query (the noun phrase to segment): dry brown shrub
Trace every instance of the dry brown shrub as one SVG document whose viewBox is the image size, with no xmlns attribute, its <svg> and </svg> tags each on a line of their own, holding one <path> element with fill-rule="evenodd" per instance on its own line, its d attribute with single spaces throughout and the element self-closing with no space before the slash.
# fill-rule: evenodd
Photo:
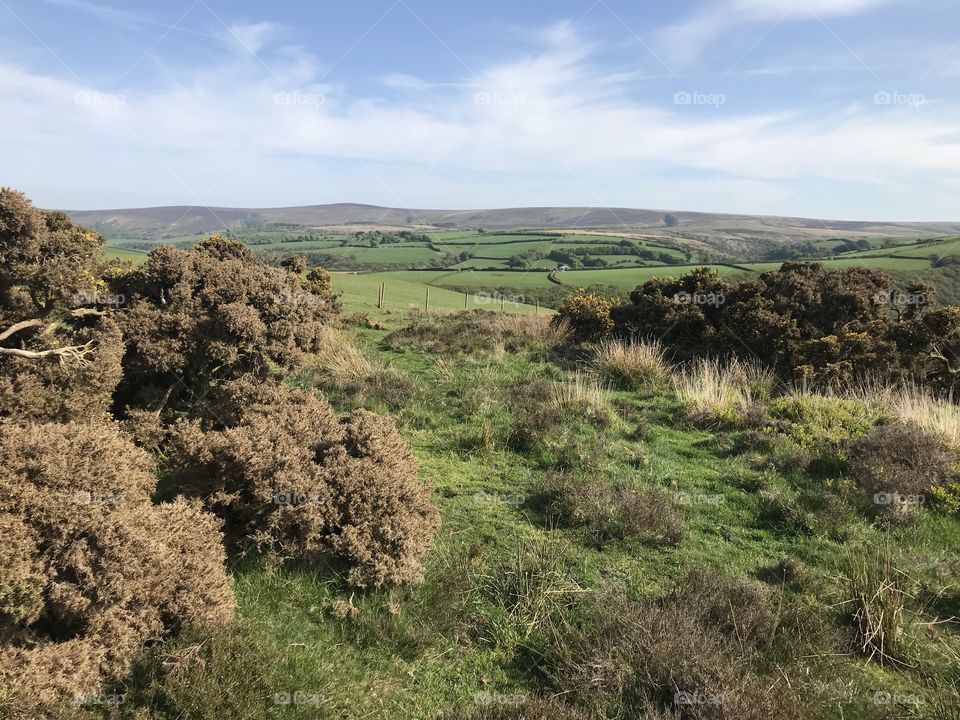
<svg viewBox="0 0 960 720">
<path fill-rule="evenodd" d="M 104 682 L 124 675 L 145 643 L 186 626 L 222 625 L 233 615 L 234 602 L 227 576 L 217 519 L 184 500 L 154 507 L 149 498 L 155 483 L 150 457 L 126 441 L 115 426 L 74 424 L 0 425 L 0 536 L 5 548 L 0 587 L 0 685 L 9 691 L 1 698 L 7 712 L 25 715 L 98 692 Z"/>
<path fill-rule="evenodd" d="M 127 297 L 128 305 L 119 318 L 129 348 L 124 359 L 124 383 L 120 390 L 126 403 L 142 406 L 192 409 L 203 400 L 213 384 L 252 374 L 265 379 L 275 368 L 288 369 L 297 365 L 318 348 L 320 328 L 340 311 L 334 297 L 292 273 L 262 264 L 243 244 L 216 237 L 199 242 L 192 250 L 179 250 L 167 245 L 155 249 L 141 268 L 118 281 L 118 291 Z"/>
<path fill-rule="evenodd" d="M 546 513 L 554 522 L 582 529 L 592 543 L 601 546 L 613 540 L 633 538 L 656 545 L 676 545 L 683 539 L 686 529 L 681 515 L 667 493 L 656 487 L 633 488 L 621 485 L 613 485 L 599 479 L 578 477 L 570 473 L 556 473 L 548 477 L 541 491 L 546 504 Z"/>
<path fill-rule="evenodd" d="M 121 365 L 124 349 L 122 336 L 117 324 L 108 318 L 101 318 L 91 327 L 74 329 L 65 327 L 53 335 L 35 339 L 30 349 L 40 350 L 71 345 L 81 345 L 92 340 L 93 350 L 83 363 L 64 362 L 54 358 L 40 360 L 0 356 L 0 416 L 20 421 L 49 422 L 68 422 L 74 420 L 102 420 L 108 418 L 113 393 L 121 379 L 122 372 Z"/>
<path fill-rule="evenodd" d="M 180 492 L 203 499 L 207 506 L 225 519 L 229 536 L 239 549 L 252 549 L 281 557 L 299 557 L 318 563 L 344 563 L 349 569 L 349 581 L 358 586 L 381 586 L 418 579 L 422 572 L 421 562 L 439 525 L 439 515 L 430 500 L 429 489 L 417 479 L 418 463 L 391 419 L 360 410 L 338 419 L 325 401 L 311 394 L 274 384 L 233 383 L 219 406 L 225 429 L 205 431 L 198 422 L 178 424 L 173 432 L 174 482 Z"/>
<path fill-rule="evenodd" d="M 875 494 L 925 495 L 932 488 L 945 482 L 950 477 L 951 469 L 958 459 L 957 452 L 948 448 L 940 435 L 910 423 L 899 422 L 877 428 L 854 443 L 850 451 L 849 463 L 852 475 L 867 492 Z"/>
<path fill-rule="evenodd" d="M 645 605 L 626 598 L 622 591 L 608 589 L 599 593 L 588 605 L 588 618 L 567 628 L 551 651 L 548 674 L 570 702 L 596 710 L 604 717 L 619 716 L 638 708 L 667 712 L 695 720 L 766 720 L 772 717 L 795 719 L 806 717 L 798 692 L 802 683 L 787 679 L 790 666 L 781 666 L 781 675 L 769 676 L 758 674 L 751 660 L 776 634 L 781 612 L 767 592 L 695 572 L 679 588 L 657 602 Z M 759 609 L 735 604 L 742 601 L 760 604 Z"/>
</svg>

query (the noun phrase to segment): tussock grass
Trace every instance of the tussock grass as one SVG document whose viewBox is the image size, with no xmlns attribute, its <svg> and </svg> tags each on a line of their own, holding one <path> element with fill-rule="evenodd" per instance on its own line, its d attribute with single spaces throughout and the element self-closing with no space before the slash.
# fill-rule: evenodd
<svg viewBox="0 0 960 720">
<path fill-rule="evenodd" d="M 929 391 L 914 384 L 892 386 L 875 383 L 867 383 L 853 390 L 851 395 L 868 405 L 888 412 L 899 419 L 913 424 L 942 436 L 944 441 L 953 448 L 960 448 L 960 408 L 951 394 L 946 397 L 938 397 Z"/>
<path fill-rule="evenodd" d="M 572 381 L 554 384 L 551 391 L 550 406 L 556 410 L 563 411 L 579 408 L 589 408 L 599 413 L 608 413 L 610 408 L 607 389 L 606 385 L 594 377 L 577 371 Z"/>
<path fill-rule="evenodd" d="M 323 328 L 318 351 L 314 354 L 313 368 L 328 376 L 338 385 L 361 384 L 374 374 L 376 368 L 374 364 L 353 342 L 349 335 L 337 328 L 327 326 Z"/>
<path fill-rule="evenodd" d="M 845 595 L 844 601 L 855 627 L 858 649 L 870 659 L 875 659 L 881 664 L 899 664 L 905 661 L 908 638 L 908 629 L 914 617 L 907 607 L 907 601 L 911 596 L 908 590 L 909 580 L 906 574 L 893 567 L 888 546 L 873 553 L 865 552 L 861 549 L 849 552 L 847 572 L 842 579 Z"/>
<path fill-rule="evenodd" d="M 665 350 L 659 341 L 610 340 L 599 343 L 594 349 L 590 366 L 592 372 L 619 387 L 630 388 L 653 387 L 663 382 L 670 376 L 670 368 L 665 358 Z"/>
<path fill-rule="evenodd" d="M 678 397 L 692 415 L 711 417 L 723 416 L 747 407 L 769 394 L 776 382 L 773 372 L 755 363 L 732 358 L 726 362 L 715 359 L 701 359 L 691 364 L 673 380 Z"/>
</svg>

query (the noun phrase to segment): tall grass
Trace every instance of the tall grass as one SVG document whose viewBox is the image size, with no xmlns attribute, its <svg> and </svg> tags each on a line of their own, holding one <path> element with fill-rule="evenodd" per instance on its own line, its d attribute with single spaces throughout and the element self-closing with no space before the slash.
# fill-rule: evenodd
<svg viewBox="0 0 960 720">
<path fill-rule="evenodd" d="M 852 390 L 852 396 L 869 406 L 889 413 L 901 420 L 915 424 L 927 430 L 941 435 L 946 443 L 955 448 L 960 448 L 960 407 L 955 402 L 952 393 L 945 397 L 938 397 L 928 390 L 913 384 L 906 384 L 891 386 L 878 383 L 866 383 Z"/>
<path fill-rule="evenodd" d="M 670 369 L 665 357 L 665 350 L 659 341 L 638 341 L 608 340 L 600 343 L 594 348 L 590 366 L 592 372 L 620 387 L 630 388 L 651 387 L 663 382 L 669 377 Z"/>
<path fill-rule="evenodd" d="M 906 575 L 892 566 L 889 546 L 872 553 L 861 550 L 849 552 L 847 572 L 843 579 L 846 594 L 845 602 L 855 625 L 860 652 L 882 664 L 905 662 L 908 639 L 908 629 L 913 617 L 907 608 L 907 600 L 911 597 L 907 589 L 908 579 Z"/>
<path fill-rule="evenodd" d="M 609 406 L 606 386 L 596 378 L 578 371 L 572 381 L 554 384 L 551 391 L 551 406 L 559 410 L 587 407 L 599 411 L 606 411 Z"/>
<path fill-rule="evenodd" d="M 703 359 L 695 361 L 674 378 L 674 387 L 681 402 L 695 412 L 717 413 L 748 405 L 768 395 L 775 384 L 775 376 L 771 371 L 755 363 L 732 358 L 726 362 L 715 359 Z"/>
</svg>

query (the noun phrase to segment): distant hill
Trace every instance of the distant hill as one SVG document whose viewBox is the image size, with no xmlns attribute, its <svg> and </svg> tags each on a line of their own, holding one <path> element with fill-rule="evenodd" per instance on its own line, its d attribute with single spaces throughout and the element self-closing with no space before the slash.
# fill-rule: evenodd
<svg viewBox="0 0 960 720">
<path fill-rule="evenodd" d="M 277 208 L 233 208 L 178 206 L 67 212 L 76 222 L 96 229 L 111 239 L 137 239 L 156 240 L 222 231 L 264 228 L 339 228 L 343 229 L 404 228 L 425 230 L 481 228 L 495 230 L 528 228 L 614 230 L 643 236 L 660 237 L 703 250 L 708 248 L 728 257 L 755 253 L 781 245 L 838 238 L 927 237 L 960 234 L 960 223 L 896 223 L 740 215 L 626 208 L 538 207 L 466 210 L 436 210 L 393 208 L 347 203 Z"/>
</svg>

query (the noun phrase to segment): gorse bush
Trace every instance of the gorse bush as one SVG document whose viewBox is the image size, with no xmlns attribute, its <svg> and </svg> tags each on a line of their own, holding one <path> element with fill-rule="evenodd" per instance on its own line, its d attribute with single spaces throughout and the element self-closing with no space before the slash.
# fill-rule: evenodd
<svg viewBox="0 0 960 720">
<path fill-rule="evenodd" d="M 234 603 L 225 568 L 218 520 L 183 500 L 154 507 L 149 499 L 155 483 L 151 459 L 123 438 L 115 427 L 74 424 L 37 424 L 0 426 L 0 540 L 5 548 L 0 565 L 0 685 L 6 689 L 0 700 L 11 714 L 36 712 L 75 702 L 76 697 L 97 694 L 105 682 L 124 676 L 145 642 L 184 628 L 219 625 L 232 618 Z"/>
<path fill-rule="evenodd" d="M 151 252 L 146 264 L 113 283 L 116 290 L 127 298 L 127 306 L 118 316 L 127 343 L 120 397 L 130 406 L 195 412 L 214 384 L 252 374 L 265 379 L 276 369 L 289 369 L 302 363 L 308 352 L 318 349 L 321 327 L 338 313 L 339 306 L 329 292 L 312 286 L 296 274 L 261 264 L 242 243 L 216 237 L 198 242 L 191 251 L 162 246 Z"/>
<path fill-rule="evenodd" d="M 878 376 L 887 381 L 914 378 L 937 388 L 952 388 L 958 373 L 949 360 L 960 350 L 960 308 L 934 308 L 932 288 L 911 284 L 906 293 L 923 301 L 897 306 L 894 281 L 882 271 L 860 267 L 831 271 L 816 263 L 786 262 L 781 268 L 735 284 L 723 280 L 712 269 L 700 268 L 680 278 L 653 278 L 631 293 L 629 303 L 612 305 L 595 296 L 581 293 L 568 297 L 559 314 L 570 322 L 573 336 L 578 340 L 601 339 L 610 334 L 623 338 L 646 336 L 660 338 L 674 362 L 733 354 L 755 357 L 786 380 L 838 388 L 865 377 Z"/>
<path fill-rule="evenodd" d="M 199 421 L 182 422 L 173 428 L 171 446 L 171 482 L 177 492 L 202 499 L 208 508 L 225 519 L 227 534 L 235 548 L 269 553 L 281 558 L 294 557 L 317 563 L 346 566 L 350 582 L 359 586 L 380 586 L 417 580 L 422 572 L 420 560 L 429 548 L 440 521 L 427 489 L 417 478 L 418 463 L 390 420 L 361 410 L 338 419 L 327 403 L 313 395 L 280 385 L 239 382 L 224 388 L 217 405 L 224 427 L 216 430 L 204 428 Z"/>
<path fill-rule="evenodd" d="M 613 301 L 595 294 L 587 292 L 581 289 L 575 294 L 569 295 L 564 298 L 552 322 L 557 327 L 568 326 L 572 338 L 578 341 L 592 341 L 599 340 L 607 336 L 614 328 L 614 322 L 610 314 L 614 305 Z"/>
</svg>

